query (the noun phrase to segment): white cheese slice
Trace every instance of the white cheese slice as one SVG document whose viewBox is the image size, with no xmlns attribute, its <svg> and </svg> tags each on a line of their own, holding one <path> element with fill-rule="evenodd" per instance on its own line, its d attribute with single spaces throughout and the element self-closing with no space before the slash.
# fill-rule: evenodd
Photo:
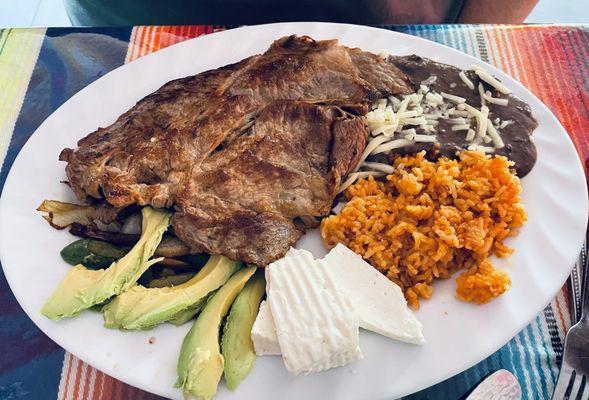
<svg viewBox="0 0 589 400">
<path fill-rule="evenodd" d="M 350 301 L 359 318 L 360 327 L 400 341 L 416 344 L 424 344 L 425 340 L 422 331 L 422 325 L 408 307 L 403 294 L 400 288 L 351 250 L 342 244 L 337 244 L 324 259 L 330 266 L 329 272 L 338 287 Z"/>
<path fill-rule="evenodd" d="M 280 355 L 281 353 L 280 347 L 276 333 L 275 325 L 273 319 L 268 303 L 265 300 L 261 302 L 258 314 L 252 328 L 251 336 L 255 351 L 258 356 L 267 355 Z"/>
<path fill-rule="evenodd" d="M 267 285 L 267 299 L 275 323 L 277 336 L 285 365 L 291 374 L 310 373 L 345 365 L 362 357 L 359 346 L 358 319 L 348 300 L 337 290 L 325 262 L 321 260 L 315 260 L 308 251 L 291 248 L 285 257 L 269 265 L 265 270 Z"/>
</svg>

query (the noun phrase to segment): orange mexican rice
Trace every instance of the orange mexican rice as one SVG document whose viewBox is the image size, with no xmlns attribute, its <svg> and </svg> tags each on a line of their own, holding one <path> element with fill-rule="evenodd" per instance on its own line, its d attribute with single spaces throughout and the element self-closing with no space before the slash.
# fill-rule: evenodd
<svg viewBox="0 0 589 400">
<path fill-rule="evenodd" d="M 481 152 L 463 151 L 458 160 L 440 158 L 434 162 L 426 160 L 424 151 L 412 156 L 397 157 L 393 164 L 394 172 L 386 177 L 385 182 L 376 181 L 373 176 L 359 181 L 346 190 L 345 195 L 349 201 L 339 214 L 324 219 L 321 225 L 321 233 L 324 241 L 329 248 L 340 241 L 360 255 L 390 279 L 400 285 L 410 306 L 419 309 L 419 298 L 430 298 L 433 290 L 431 283 L 435 278 L 448 278 L 456 270 L 465 270 L 457 279 L 457 297 L 463 300 L 484 303 L 508 290 L 512 283 L 506 273 L 494 269 L 488 259 L 491 254 L 507 257 L 513 250 L 503 244 L 504 239 L 517 233 L 517 228 L 523 225 L 527 217 L 519 196 L 521 189 L 519 179 L 509 168 L 514 164 L 502 156 L 490 157 Z"/>
</svg>

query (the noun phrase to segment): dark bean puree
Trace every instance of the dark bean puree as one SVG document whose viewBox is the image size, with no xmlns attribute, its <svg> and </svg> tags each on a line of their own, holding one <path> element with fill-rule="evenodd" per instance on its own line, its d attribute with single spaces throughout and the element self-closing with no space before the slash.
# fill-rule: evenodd
<svg viewBox="0 0 589 400">
<path fill-rule="evenodd" d="M 479 82 L 483 83 L 485 90 L 491 91 L 493 97 L 508 98 L 508 106 L 489 104 L 489 118 L 492 122 L 496 117 L 503 121 L 512 120 L 511 124 L 498 130 L 505 145 L 502 149 L 498 149 L 493 154 L 502 155 L 515 162 L 515 169 L 518 176 L 522 177 L 528 174 L 533 167 L 537 157 L 536 149 L 531 137 L 532 133 L 537 126 L 537 121 L 532 117 L 529 105 L 511 95 L 503 95 L 484 82 L 473 71 L 464 71 L 475 86 L 475 90 L 470 90 L 459 77 L 460 69 L 414 55 L 408 56 L 390 56 L 389 60 L 409 76 L 414 84 L 417 91 L 421 82 L 432 76 L 437 76 L 437 80 L 432 84 L 428 85 L 430 89 L 438 93 L 444 92 L 465 98 L 467 103 L 476 108 L 481 108 L 480 96 L 477 89 Z M 438 143 L 419 143 L 392 151 L 389 157 L 394 157 L 399 154 L 410 154 L 426 150 L 428 158 L 436 158 L 441 156 L 456 158 L 459 152 L 469 146 L 465 131 L 451 131 L 451 124 L 440 118 L 438 122 L 436 135 Z"/>
</svg>

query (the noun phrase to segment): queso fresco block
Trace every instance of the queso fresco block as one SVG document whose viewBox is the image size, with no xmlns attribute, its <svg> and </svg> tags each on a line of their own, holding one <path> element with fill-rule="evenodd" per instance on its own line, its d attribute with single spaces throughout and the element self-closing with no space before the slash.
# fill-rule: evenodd
<svg viewBox="0 0 589 400">
<path fill-rule="evenodd" d="M 308 251 L 291 248 L 285 257 L 269 265 L 266 269 L 266 276 L 268 301 L 276 327 L 276 331 L 285 366 L 292 375 L 321 371 L 347 364 L 362 357 L 359 345 L 358 331 L 359 327 L 358 319 L 347 299 L 337 290 L 335 284 L 325 269 L 329 268 L 323 260 L 315 260 Z"/>
</svg>

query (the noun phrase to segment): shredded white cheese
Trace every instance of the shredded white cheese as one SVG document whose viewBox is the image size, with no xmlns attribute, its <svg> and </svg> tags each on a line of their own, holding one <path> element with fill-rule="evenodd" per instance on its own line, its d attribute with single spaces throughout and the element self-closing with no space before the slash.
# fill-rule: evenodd
<svg viewBox="0 0 589 400">
<path fill-rule="evenodd" d="M 491 96 L 490 92 L 486 91 L 488 92 L 482 94 L 481 97 L 489 103 L 494 104 L 501 106 L 507 106 L 508 104 L 508 99 L 498 98 L 496 98 Z"/>
<path fill-rule="evenodd" d="M 425 97 L 429 104 L 430 103 L 432 105 L 438 105 L 442 103 L 443 102 L 443 98 L 440 94 L 436 93 L 428 92 Z"/>
<path fill-rule="evenodd" d="M 341 193 L 358 179 L 363 178 L 370 176 L 373 176 L 378 177 L 386 175 L 386 173 L 379 171 L 363 171 L 361 172 L 355 172 L 350 174 L 345 182 L 341 184 L 337 194 Z"/>
<path fill-rule="evenodd" d="M 491 138 L 495 147 L 495 148 L 499 149 L 504 147 L 504 143 L 502 139 L 497 131 L 489 119 L 486 128 L 486 132 Z"/>
<path fill-rule="evenodd" d="M 479 78 L 487 83 L 503 94 L 510 94 L 511 90 L 504 85 L 495 78 L 481 67 L 477 67 L 474 71 L 479 77 Z"/>
<path fill-rule="evenodd" d="M 371 169 L 377 171 L 383 172 L 389 174 L 393 173 L 396 169 L 390 165 L 382 163 L 374 162 L 364 162 L 363 166 Z"/>
<path fill-rule="evenodd" d="M 432 75 L 425 80 L 421 82 L 421 84 L 426 85 L 430 85 L 436 82 L 437 80 L 437 76 L 433 75 Z"/>
<path fill-rule="evenodd" d="M 466 99 L 461 97 L 450 94 L 449 94 L 442 92 L 441 95 L 442 97 L 451 101 L 458 104 L 467 102 L 466 101 Z"/>
<path fill-rule="evenodd" d="M 465 71 L 461 71 L 459 74 L 459 76 L 462 81 L 470 90 L 474 90 L 475 88 L 474 83 L 468 78 L 464 72 Z"/>
<path fill-rule="evenodd" d="M 493 153 L 495 152 L 495 148 L 488 146 L 483 146 L 475 144 L 471 144 L 470 146 L 469 144 L 468 150 L 481 151 L 485 152 L 486 153 Z"/>
<path fill-rule="evenodd" d="M 507 121 L 502 121 L 499 126 L 500 129 L 502 129 L 513 123 L 513 120 L 505 120 Z"/>
<path fill-rule="evenodd" d="M 479 82 L 478 86 L 478 90 L 480 98 L 481 104 L 482 106 L 486 105 L 486 101 L 485 97 L 484 88 L 481 82 L 480 84 Z"/>
<path fill-rule="evenodd" d="M 374 149 L 371 153 L 372 154 L 377 154 L 390 151 L 391 150 L 411 145 L 413 142 L 409 140 L 402 138 L 404 139 L 395 139 L 380 145 Z"/>
<path fill-rule="evenodd" d="M 414 134 L 414 141 L 417 142 L 429 142 L 433 143 L 437 140 L 435 136 L 431 135 L 416 134 L 415 136 Z"/>
<path fill-rule="evenodd" d="M 358 169 L 359 169 L 361 165 L 372 152 L 374 150 L 380 145 L 390 139 L 383 135 L 384 136 L 377 136 L 377 137 L 370 140 L 367 145 L 362 154 L 358 163 L 358 164 L 354 170 L 355 173 Z"/>
<path fill-rule="evenodd" d="M 453 131 L 467 130 L 471 128 L 470 124 L 461 124 L 459 125 L 453 125 L 451 128 L 452 132 Z"/>
<path fill-rule="evenodd" d="M 458 118 L 450 119 L 446 120 L 449 121 L 447 122 L 453 125 L 467 124 L 468 122 L 465 118 L 459 117 Z"/>
<path fill-rule="evenodd" d="M 476 133 L 473 129 L 468 129 L 466 137 L 466 141 L 471 142 L 472 142 L 475 137 Z"/>
</svg>

